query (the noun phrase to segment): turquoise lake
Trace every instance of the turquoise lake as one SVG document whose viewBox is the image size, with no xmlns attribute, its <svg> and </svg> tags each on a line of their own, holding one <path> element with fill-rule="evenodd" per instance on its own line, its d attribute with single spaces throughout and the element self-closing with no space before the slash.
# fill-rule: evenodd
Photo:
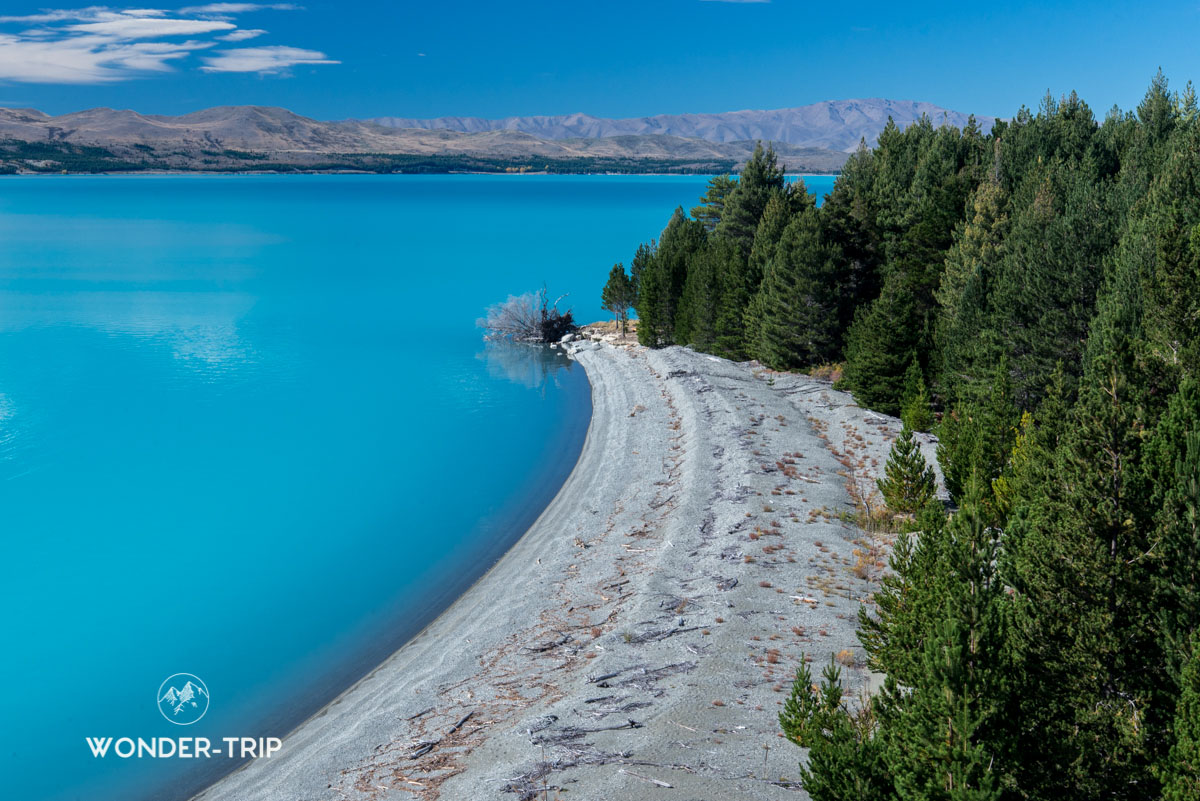
<svg viewBox="0 0 1200 801">
<path fill-rule="evenodd" d="M 590 390 L 582 368 L 538 349 L 486 347 L 473 323 L 490 303 L 546 285 L 585 321 L 606 318 L 598 296 L 610 267 L 660 231 L 675 206 L 693 207 L 707 182 L 703 176 L 73 176 L 0 179 L 0 606 L 4 611 L 5 658 L 0 664 L 0 779 L 6 797 L 37 801 L 183 799 L 234 764 L 221 760 L 93 758 L 84 737 L 282 736 L 401 645 L 500 557 L 552 498 L 578 456 L 590 416 Z M 211 708 L 199 723 L 181 728 L 160 716 L 156 694 L 165 677 L 182 671 L 201 677 L 211 693 Z M 805 178 L 811 190 L 825 193 L 832 177 Z"/>
</svg>

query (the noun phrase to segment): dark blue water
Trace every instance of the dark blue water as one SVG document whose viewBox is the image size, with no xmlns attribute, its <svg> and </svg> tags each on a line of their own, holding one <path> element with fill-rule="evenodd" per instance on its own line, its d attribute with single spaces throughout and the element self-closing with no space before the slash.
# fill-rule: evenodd
<svg viewBox="0 0 1200 801">
<path fill-rule="evenodd" d="M 228 766 L 220 761 L 94 759 L 84 737 L 281 735 L 409 638 L 505 551 L 555 493 L 579 453 L 591 408 L 583 370 L 535 349 L 486 349 L 472 323 L 491 302 L 547 284 L 585 320 L 600 319 L 599 294 L 610 267 L 659 230 L 675 206 L 691 207 L 705 186 L 703 177 L 364 176 L 143 177 L 14 177 L 0 180 L 0 595 L 5 645 L 0 674 L 0 783 L 11 798 L 120 800 L 185 795 Z M 164 678 L 180 671 L 200 676 L 212 694 L 205 718 L 184 729 L 161 718 L 155 694 Z M 833 179 L 809 180 L 826 191 Z"/>
</svg>

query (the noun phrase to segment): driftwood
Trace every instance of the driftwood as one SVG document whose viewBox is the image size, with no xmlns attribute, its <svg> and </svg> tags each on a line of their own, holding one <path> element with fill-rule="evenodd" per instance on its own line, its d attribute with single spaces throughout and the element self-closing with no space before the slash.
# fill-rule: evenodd
<svg viewBox="0 0 1200 801">
<path fill-rule="evenodd" d="M 443 742 L 445 738 L 456 732 L 475 714 L 475 710 L 471 710 L 448 729 L 445 735 L 435 740 L 428 740 L 415 743 L 411 746 L 407 758 L 411 760 L 417 759 L 429 753 L 435 748 Z"/>
<path fill-rule="evenodd" d="M 673 785 L 666 782 L 640 775 L 622 768 L 618 770 L 618 773 L 630 776 L 655 785 L 662 788 L 673 789 Z"/>
<path fill-rule="evenodd" d="M 429 707 L 417 713 L 406 718 L 407 721 L 412 721 L 424 716 L 435 710 L 435 707 Z"/>
<path fill-rule="evenodd" d="M 535 646 L 529 646 L 524 648 L 525 651 L 531 653 L 543 653 L 559 647 L 571 641 L 573 637 L 569 634 L 563 634 L 558 640 L 548 641 Z"/>
<path fill-rule="evenodd" d="M 569 726 L 531 738 L 531 742 L 535 745 L 544 745 L 548 744 L 555 745 L 577 740 L 587 735 L 601 732 L 643 728 L 643 724 L 632 719 L 628 719 L 625 723 L 617 725 L 588 728 Z"/>
<path fill-rule="evenodd" d="M 700 630 L 701 626 L 685 627 L 675 626 L 658 630 L 653 630 L 636 635 L 628 641 L 633 644 L 642 644 L 648 642 L 655 642 L 663 640 L 675 635 Z"/>
</svg>

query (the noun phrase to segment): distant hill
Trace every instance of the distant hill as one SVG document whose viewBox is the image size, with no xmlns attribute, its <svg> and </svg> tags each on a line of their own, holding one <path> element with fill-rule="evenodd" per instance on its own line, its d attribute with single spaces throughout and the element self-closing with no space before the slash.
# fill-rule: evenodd
<svg viewBox="0 0 1200 801">
<path fill-rule="evenodd" d="M 455 131 L 469 133 L 504 130 L 519 131 L 546 139 L 601 138 L 625 135 L 667 135 L 719 143 L 760 140 L 852 153 L 862 139 L 872 146 L 890 116 L 902 128 L 928 114 L 935 124 L 946 122 L 960 128 L 966 125 L 969 115 L 924 102 L 871 98 L 823 102 L 794 108 L 760 111 L 752 110 L 702 114 L 660 115 L 639 118 L 609 119 L 582 114 L 485 119 L 474 117 L 445 117 L 434 119 L 415 119 L 395 117 L 375 118 L 373 122 L 393 128 Z M 989 131 L 996 118 L 980 116 L 976 119 L 985 131 Z"/>
<path fill-rule="evenodd" d="M 238 159 L 255 162 L 247 168 L 263 169 L 289 165 L 304 169 L 395 169 L 416 166 L 420 171 L 445 171 L 450 169 L 655 172 L 660 171 L 718 172 L 733 169 L 750 155 L 755 141 L 717 141 L 671 135 L 611 135 L 599 137 L 546 138 L 518 130 L 502 128 L 472 132 L 428 128 L 404 129 L 358 120 L 327 122 L 304 117 L 282 108 L 226 105 L 180 116 L 145 115 L 134 111 L 97 108 L 53 117 L 34 109 L 0 109 L 0 140 L 8 140 L 14 169 L 53 170 L 55 151 L 80 154 L 79 148 L 99 148 L 118 161 L 141 160 L 144 169 L 237 169 Z M 782 162 L 796 172 L 837 172 L 846 158 L 844 153 L 823 148 L 781 144 L 777 146 Z M 112 170 L 107 156 L 88 151 Z M 13 143 L 29 143 L 32 147 L 12 148 Z"/>
<path fill-rule="evenodd" d="M 758 141 L 773 142 L 781 161 L 791 172 L 836 173 L 861 140 L 872 144 L 890 117 L 903 127 L 927 114 L 936 124 L 966 125 L 967 115 L 921 102 L 869 99 L 834 101 L 782 110 L 673 115 L 625 119 L 604 119 L 581 114 L 553 117 L 514 117 L 497 120 L 458 117 L 422 120 L 389 117 L 372 120 L 318 121 L 281 108 L 258 106 L 221 106 L 179 116 L 148 115 L 129 110 L 99 108 L 54 116 L 32 109 L 0 108 L 0 172 L 107 171 L 119 170 L 282 171 L 364 170 L 381 172 L 518 171 L 583 172 L 724 172 L 738 169 Z M 988 131 L 995 119 L 981 116 L 979 124 Z"/>
</svg>

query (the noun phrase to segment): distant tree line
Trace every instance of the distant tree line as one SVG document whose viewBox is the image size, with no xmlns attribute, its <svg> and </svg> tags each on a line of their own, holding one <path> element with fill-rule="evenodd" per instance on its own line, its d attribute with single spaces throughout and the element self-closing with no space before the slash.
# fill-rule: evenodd
<svg viewBox="0 0 1200 801">
<path fill-rule="evenodd" d="M 440 174 L 458 172 L 508 173 L 517 172 L 639 174 L 644 173 L 706 174 L 734 169 L 734 160 L 706 160 L 661 158 L 585 157 L 554 158 L 378 153 L 283 154 L 227 149 L 158 148 L 142 144 L 106 147 L 51 141 L 0 140 L 0 174 L 10 174 L 20 171 L 43 173 L 135 172 L 153 170 L 174 170 L 196 172 L 232 172 L 245 171 L 291 173 L 350 171 L 413 174 Z"/>
<path fill-rule="evenodd" d="M 882 483 L 887 499 L 911 513 L 873 607 L 862 615 L 859 635 L 873 669 L 888 675 L 884 687 L 864 704 L 847 701 L 833 664 L 819 689 L 804 666 L 781 718 L 786 736 L 808 750 L 802 783 L 815 801 L 874 799 L 1200 799 L 1200 212 L 1200 121 L 1194 90 L 1172 94 L 1160 72 L 1134 114 L 1111 110 L 1101 122 L 1078 96 L 1046 100 L 985 134 L 971 121 L 962 131 L 922 120 L 901 131 L 889 122 L 874 149 L 859 148 L 820 209 L 801 184 L 787 185 L 771 151 L 757 152 L 740 176 L 714 178 L 697 209 L 677 210 L 658 239 L 640 247 L 631 262 L 640 340 L 651 348 L 675 343 L 784 370 L 844 361 L 843 384 L 863 406 L 904 417 L 906 425 Z M 934 427 L 953 512 L 938 501 L 910 429 Z"/>
</svg>

